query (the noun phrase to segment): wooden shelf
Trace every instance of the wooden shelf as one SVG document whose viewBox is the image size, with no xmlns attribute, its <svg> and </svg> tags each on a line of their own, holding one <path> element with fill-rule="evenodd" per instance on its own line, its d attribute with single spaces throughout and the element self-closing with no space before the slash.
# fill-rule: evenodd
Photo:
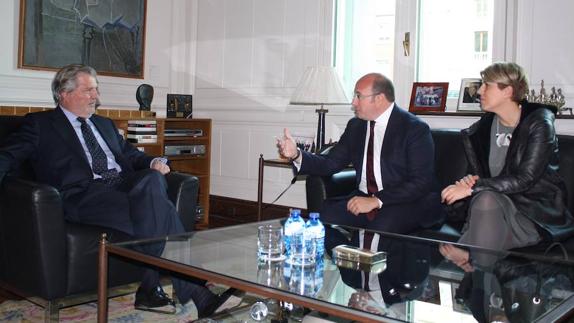
<svg viewBox="0 0 574 323">
<path fill-rule="evenodd" d="M 425 111 L 419 111 L 415 112 L 412 112 L 416 115 L 425 116 L 447 116 L 452 117 L 479 117 L 483 115 L 485 113 L 481 112 L 447 112 Z M 555 119 L 574 119 L 574 115 L 566 114 L 557 114 Z"/>
</svg>

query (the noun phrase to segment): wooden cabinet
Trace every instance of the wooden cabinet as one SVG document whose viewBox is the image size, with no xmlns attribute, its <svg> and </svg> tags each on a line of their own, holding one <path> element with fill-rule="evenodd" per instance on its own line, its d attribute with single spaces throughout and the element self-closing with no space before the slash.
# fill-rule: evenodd
<svg viewBox="0 0 574 323">
<path fill-rule="evenodd" d="M 133 144 L 139 149 L 152 156 L 165 156 L 169 159 L 171 170 L 191 174 L 199 178 L 199 201 L 200 210 L 203 214 L 202 219 L 196 224 L 196 228 L 201 229 L 208 228 L 209 224 L 210 169 L 211 153 L 211 119 L 146 118 L 128 117 L 130 118 L 112 117 L 118 128 L 123 130 L 127 134 L 128 123 L 132 120 L 155 120 L 157 123 L 156 127 L 157 131 L 157 143 Z M 166 146 L 180 146 L 179 153 L 166 153 Z M 190 146 L 199 147 L 204 147 L 204 152 L 193 151 L 189 151 L 185 148 Z M 192 130 L 196 133 L 192 135 L 183 131 L 179 132 L 176 130 Z M 172 134 L 166 136 L 166 130 Z M 196 134 L 200 130 L 202 134 Z"/>
<path fill-rule="evenodd" d="M 178 155 L 168 155 L 172 169 L 177 171 L 191 174 L 197 176 L 200 182 L 199 193 L 199 204 L 203 213 L 203 218 L 201 222 L 198 222 L 196 226 L 201 229 L 208 228 L 209 222 L 209 210 L 211 151 L 211 119 L 184 119 L 170 118 L 166 119 L 157 119 L 164 123 L 164 130 L 184 129 L 195 130 L 201 130 L 203 134 L 195 136 L 163 136 L 163 149 L 166 146 L 204 146 L 205 153 L 193 153 L 195 154 L 186 153 Z"/>
</svg>

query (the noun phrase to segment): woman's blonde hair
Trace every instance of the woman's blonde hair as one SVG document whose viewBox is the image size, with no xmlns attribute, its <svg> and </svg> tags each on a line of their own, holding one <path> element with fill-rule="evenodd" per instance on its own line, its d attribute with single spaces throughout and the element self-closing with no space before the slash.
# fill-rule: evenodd
<svg viewBox="0 0 574 323">
<path fill-rule="evenodd" d="M 497 86 L 501 89 L 511 86 L 513 90 L 513 95 L 512 100 L 518 103 L 523 100 L 528 90 L 528 80 L 523 68 L 516 63 L 508 62 L 496 62 L 489 66 L 480 73 L 482 78 L 483 82 L 490 82 L 497 83 Z"/>
</svg>

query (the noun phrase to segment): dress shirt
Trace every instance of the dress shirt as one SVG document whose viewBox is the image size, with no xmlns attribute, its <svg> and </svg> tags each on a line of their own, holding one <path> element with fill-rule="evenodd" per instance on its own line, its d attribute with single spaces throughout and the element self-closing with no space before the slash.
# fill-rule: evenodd
<svg viewBox="0 0 574 323">
<path fill-rule="evenodd" d="M 116 162 L 113 154 L 95 126 L 90 119 L 91 115 L 85 120 L 90 127 L 95 136 L 98 143 L 103 150 L 107 158 L 107 165 L 108 169 L 116 169 L 118 173 L 122 170 L 120 165 Z M 61 106 L 62 110 L 71 124 L 83 148 L 91 168 L 92 166 L 92 157 L 85 142 L 81 129 L 81 123 L 77 119 L 78 116 L 68 110 L 65 107 Z M 94 173 L 94 179 L 101 178 L 101 176 Z"/>
<path fill-rule="evenodd" d="M 375 134 L 373 144 L 373 158 L 374 156 L 373 164 L 373 168 L 378 190 L 383 190 L 380 162 L 381 163 L 380 157 L 381 157 L 382 146 L 389 119 L 393 109 L 395 108 L 395 104 L 392 102 L 388 109 L 384 112 L 376 119 L 374 132 Z M 369 127 L 367 126 L 365 131 L 366 131 L 364 146 L 365 147 L 364 152 L 363 160 L 361 177 L 358 189 L 368 195 L 367 184 L 366 170 L 367 148 L 370 135 Z M 382 202 L 378 204 L 381 206 Z"/>
</svg>

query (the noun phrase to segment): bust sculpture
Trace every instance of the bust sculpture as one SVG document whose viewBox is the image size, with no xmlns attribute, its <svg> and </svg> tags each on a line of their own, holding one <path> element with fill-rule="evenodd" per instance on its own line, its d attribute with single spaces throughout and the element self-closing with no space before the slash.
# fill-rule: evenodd
<svg viewBox="0 0 574 323">
<path fill-rule="evenodd" d="M 136 95 L 136 99 L 140 106 L 139 109 L 141 111 L 150 111 L 151 109 L 151 103 L 153 99 L 154 92 L 154 88 L 151 85 L 147 84 L 142 84 L 137 88 Z"/>
</svg>

